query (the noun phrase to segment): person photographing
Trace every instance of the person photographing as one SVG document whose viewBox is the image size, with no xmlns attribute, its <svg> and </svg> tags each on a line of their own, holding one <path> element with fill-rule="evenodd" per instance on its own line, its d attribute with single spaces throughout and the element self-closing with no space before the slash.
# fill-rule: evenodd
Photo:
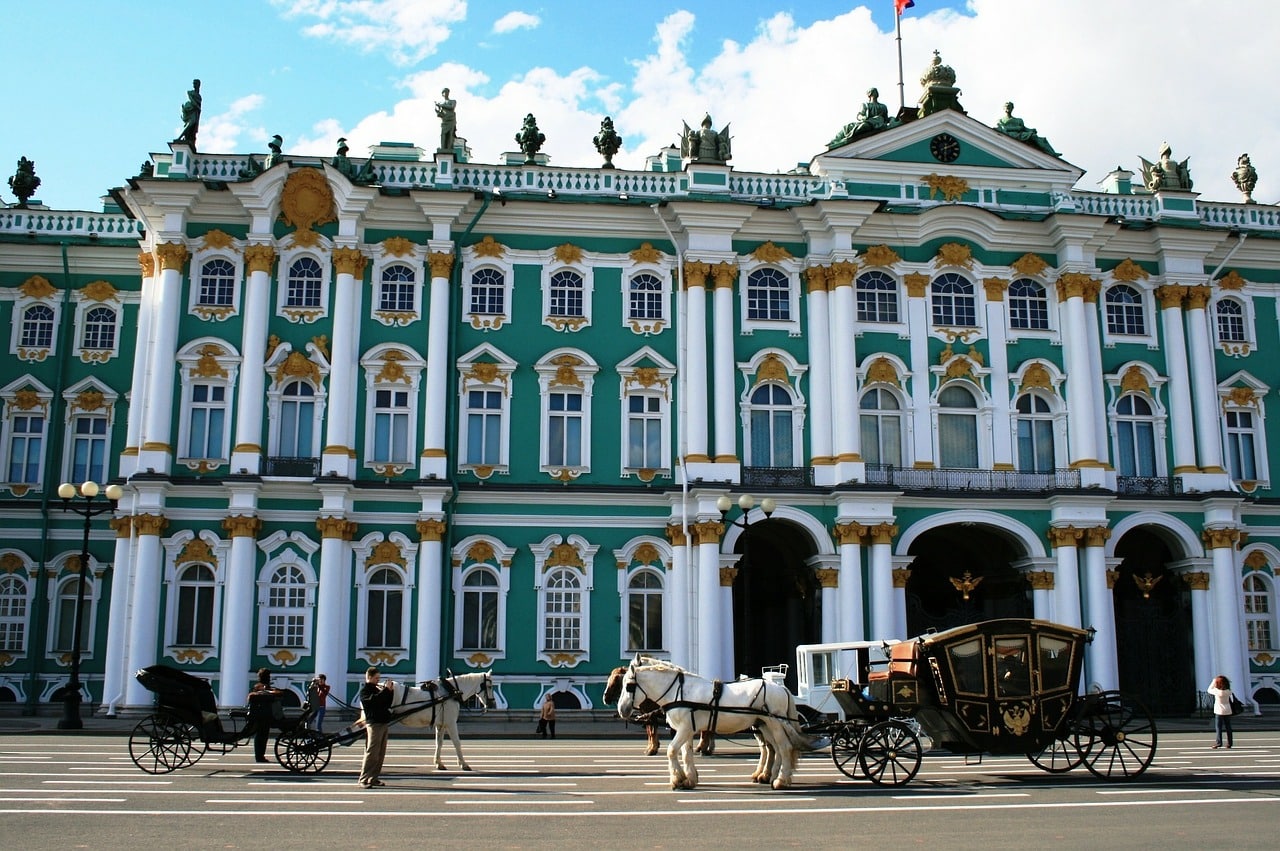
<svg viewBox="0 0 1280 851">
<path fill-rule="evenodd" d="M 365 679 L 359 694 L 366 726 L 366 744 L 358 783 L 365 788 L 386 786 L 379 778 L 383 765 L 391 720 L 391 707 L 394 700 L 394 683 L 381 681 L 379 669 L 371 667 L 366 671 Z"/>
</svg>

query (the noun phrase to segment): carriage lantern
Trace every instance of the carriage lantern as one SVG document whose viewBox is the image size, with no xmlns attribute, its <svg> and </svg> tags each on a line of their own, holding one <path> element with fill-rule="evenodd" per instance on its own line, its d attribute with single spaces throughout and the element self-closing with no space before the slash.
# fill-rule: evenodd
<svg viewBox="0 0 1280 851">
<path fill-rule="evenodd" d="M 80 713 L 81 701 L 80 666 L 82 650 L 82 625 L 86 576 L 89 562 L 89 540 L 92 517 L 112 511 L 124 492 L 119 485 L 108 485 L 104 492 L 96 482 L 88 480 L 78 486 L 70 483 L 62 483 L 56 492 L 63 501 L 63 510 L 74 512 L 84 518 L 82 546 L 79 558 L 78 583 L 74 619 L 72 642 L 70 676 L 67 684 L 63 689 L 63 716 L 56 725 L 58 729 L 78 730 L 84 728 Z M 107 502 L 95 502 L 101 492 L 105 497 Z"/>
</svg>

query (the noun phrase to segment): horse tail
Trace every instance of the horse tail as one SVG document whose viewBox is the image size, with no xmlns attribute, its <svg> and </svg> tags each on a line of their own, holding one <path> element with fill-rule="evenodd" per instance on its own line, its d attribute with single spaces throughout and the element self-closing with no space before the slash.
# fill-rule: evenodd
<svg viewBox="0 0 1280 851">
<path fill-rule="evenodd" d="M 800 728 L 801 719 L 792 694 L 786 690 L 787 700 L 787 708 L 786 717 L 779 720 L 793 749 L 798 753 L 807 753 L 818 749 L 814 740 L 804 734 Z"/>
</svg>

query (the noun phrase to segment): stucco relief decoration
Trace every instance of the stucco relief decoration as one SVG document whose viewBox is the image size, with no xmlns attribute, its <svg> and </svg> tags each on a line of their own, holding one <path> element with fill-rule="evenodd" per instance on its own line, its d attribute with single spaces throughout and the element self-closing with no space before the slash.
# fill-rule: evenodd
<svg viewBox="0 0 1280 851">
<path fill-rule="evenodd" d="M 1222 400 L 1222 406 L 1224 410 L 1229 406 L 1240 407 L 1255 407 L 1258 402 L 1257 392 L 1253 388 L 1245 386 L 1237 386 L 1231 388 Z"/>
<path fill-rule="evenodd" d="M 47 409 L 47 403 L 42 400 L 36 391 L 29 389 L 23 389 L 14 394 L 12 405 L 15 409 L 27 411 L 37 408 Z"/>
<path fill-rule="evenodd" d="M 299 168 L 291 173 L 286 181 L 281 198 L 281 218 L 285 224 L 295 228 L 294 239 L 295 244 L 306 244 L 301 240 L 312 237 L 315 226 L 337 221 L 334 209 L 334 199 L 331 188 L 320 170 L 312 168 Z"/>
<path fill-rule="evenodd" d="M 573 355 L 565 354 L 555 357 L 551 361 L 557 368 L 554 378 L 550 381 L 550 386 L 570 386 L 582 388 L 584 385 L 580 377 L 574 371 L 584 363 L 581 359 Z"/>
<path fill-rule="evenodd" d="M 365 562 L 365 569 L 368 571 L 379 565 L 394 564 L 402 568 L 407 566 L 406 560 L 399 546 L 390 540 L 383 540 L 373 547 Z"/>
<path fill-rule="evenodd" d="M 639 545 L 636 549 L 633 555 L 633 561 L 648 566 L 655 564 L 662 565 L 661 556 L 656 546 L 650 543 L 646 542 Z"/>
<path fill-rule="evenodd" d="M 86 285 L 80 292 L 85 299 L 96 302 L 118 301 L 118 291 L 110 282 L 103 280 L 97 280 Z"/>
<path fill-rule="evenodd" d="M 319 367 L 300 352 L 295 350 L 291 352 L 276 369 L 275 379 L 278 384 L 285 377 L 305 378 L 309 379 L 318 386 L 321 380 L 321 375 Z"/>
<path fill-rule="evenodd" d="M 328 346 L 328 336 L 324 334 L 320 334 L 311 338 L 310 343 L 326 360 L 331 360 L 331 357 Z"/>
<path fill-rule="evenodd" d="M 470 470 L 478 479 L 485 480 L 492 476 L 496 468 L 492 465 L 485 465 L 481 464 L 470 467 Z"/>
<path fill-rule="evenodd" d="M 409 256 L 414 253 L 416 246 L 412 241 L 400 236 L 392 236 L 383 241 L 382 245 L 387 254 L 392 256 L 399 257 Z"/>
<path fill-rule="evenodd" d="M 563 542 L 552 546 L 544 566 L 544 570 L 561 566 L 577 568 L 584 571 L 586 566 L 574 544 Z"/>
<path fill-rule="evenodd" d="M 1269 560 L 1265 552 L 1261 550 L 1253 550 L 1243 559 L 1243 564 L 1250 569 L 1255 571 L 1268 572 L 1274 573 L 1270 565 Z M 0 567 L 4 566 L 1 560 L 0 562 Z"/>
<path fill-rule="evenodd" d="M 175 566 L 180 566 L 191 563 L 198 563 L 211 565 L 216 569 L 218 565 L 218 561 L 209 544 L 201 538 L 194 538 L 187 542 L 175 560 Z"/>
<path fill-rule="evenodd" d="M 1231 270 L 1227 274 L 1220 278 L 1215 282 L 1220 289 L 1238 291 L 1243 289 L 1247 283 L 1243 277 L 1241 277 L 1237 271 Z"/>
<path fill-rule="evenodd" d="M 629 255 L 634 262 L 646 264 L 656 264 L 660 263 L 663 257 L 663 253 L 647 242 L 643 242 L 640 247 L 632 251 Z"/>
<path fill-rule="evenodd" d="M 759 246 L 753 251 L 751 256 L 759 262 L 768 263 L 776 263 L 783 260 L 790 259 L 794 256 L 784 247 L 776 245 L 772 241 L 768 241 Z"/>
<path fill-rule="evenodd" d="M 878 383 L 890 384 L 900 387 L 900 379 L 896 368 L 888 358 L 878 356 L 868 367 L 866 375 L 867 384 Z"/>
<path fill-rule="evenodd" d="M 505 246 L 495 241 L 491 235 L 486 235 L 481 241 L 473 246 L 474 254 L 478 257 L 486 257 L 501 258 L 505 253 Z"/>
<path fill-rule="evenodd" d="M 945 243 L 939 247 L 936 257 L 937 262 L 939 266 L 953 266 L 972 270 L 972 253 L 969 246 L 961 243 Z"/>
<path fill-rule="evenodd" d="M 467 560 L 478 563 L 496 564 L 495 552 L 489 543 L 482 541 L 473 542 L 466 555 Z"/>
<path fill-rule="evenodd" d="M 382 355 L 382 367 L 375 377 L 375 381 L 382 382 L 403 382 L 407 384 L 411 383 L 410 379 L 401 363 L 407 356 L 402 352 L 395 350 L 389 350 Z"/>
<path fill-rule="evenodd" d="M 95 390 L 86 390 L 75 397 L 72 402 L 71 406 L 73 410 L 77 409 L 90 412 L 101 410 L 106 407 L 105 398 L 102 392 Z"/>
<path fill-rule="evenodd" d="M 636 367 L 628 378 L 628 384 L 634 384 L 646 388 L 655 387 L 662 387 L 665 391 L 668 387 L 668 380 L 662 377 L 658 368 L 654 367 Z"/>
<path fill-rule="evenodd" d="M 26 572 L 24 563 L 20 556 L 12 552 L 7 552 L 0 556 L 0 570 L 7 574 L 11 574 L 20 571 Z"/>
<path fill-rule="evenodd" d="M 769 352 L 757 367 L 756 378 L 757 382 L 776 381 L 786 384 L 790 387 L 790 377 L 784 364 L 777 354 Z"/>
<path fill-rule="evenodd" d="M 860 257 L 865 267 L 890 267 L 900 262 L 901 257 L 888 246 L 883 244 L 868 247 Z"/>
<path fill-rule="evenodd" d="M 218 357 L 226 354 L 225 350 L 214 344 L 208 344 L 200 349 L 200 357 L 191 373 L 193 377 L 200 377 L 204 378 L 215 377 L 227 378 L 229 373 L 216 361 Z"/>
<path fill-rule="evenodd" d="M 964 194 L 969 191 L 969 184 L 964 179 L 954 176 L 931 173 L 923 178 L 924 183 L 929 187 L 929 197 L 932 201 L 940 192 L 945 202 L 955 202 L 961 200 Z"/>
<path fill-rule="evenodd" d="M 582 247 L 567 243 L 557 246 L 554 250 L 554 258 L 558 261 L 565 264 L 577 264 L 582 261 L 584 254 Z"/>
<path fill-rule="evenodd" d="M 1049 265 L 1045 260 L 1035 253 L 1027 253 L 1014 262 L 1011 266 L 1018 274 L 1025 276 L 1039 276 L 1047 269 Z"/>
<path fill-rule="evenodd" d="M 1130 258 L 1126 258 L 1112 270 L 1112 276 L 1115 281 L 1129 283 L 1150 278 L 1150 276 L 1148 272 Z"/>
<path fill-rule="evenodd" d="M 1041 388 L 1052 391 L 1052 383 L 1050 374 L 1047 368 L 1040 362 L 1033 362 L 1028 366 L 1023 375 L 1021 386 L 1023 390 L 1034 388 Z"/>
<path fill-rule="evenodd" d="M 218 229 L 214 229 L 206 233 L 203 238 L 203 248 L 208 249 L 230 249 L 233 251 L 239 251 L 235 247 L 233 238 L 228 234 Z"/>
<path fill-rule="evenodd" d="M 1147 376 L 1143 370 L 1136 365 L 1131 365 L 1120 379 L 1120 386 L 1123 391 L 1130 392 L 1135 392 L 1150 393 L 1150 385 Z"/>
<path fill-rule="evenodd" d="M 483 384 L 502 383 L 504 395 L 507 391 L 507 376 L 499 374 L 499 369 L 497 363 L 485 362 L 477 362 L 470 365 L 465 377 L 468 380 Z"/>
<path fill-rule="evenodd" d="M 19 292 L 25 297 L 40 300 L 53 296 L 57 291 L 47 279 L 39 275 L 34 275 L 23 282 L 18 288 Z"/>
</svg>

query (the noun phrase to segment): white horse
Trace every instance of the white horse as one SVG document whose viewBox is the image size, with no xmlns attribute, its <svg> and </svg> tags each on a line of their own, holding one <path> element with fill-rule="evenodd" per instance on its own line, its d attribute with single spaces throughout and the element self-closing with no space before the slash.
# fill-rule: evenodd
<svg viewBox="0 0 1280 851">
<path fill-rule="evenodd" d="M 422 687 L 393 683 L 394 698 L 391 710 L 393 719 L 409 727 L 435 727 L 435 743 L 434 762 L 437 770 L 446 770 L 441 754 L 444 735 L 447 733 L 454 747 L 460 769 L 464 771 L 473 770 L 462 755 L 457 725 L 462 704 L 477 696 L 487 709 L 496 706 L 491 671 L 457 675 L 451 674 L 428 682 Z"/>
<path fill-rule="evenodd" d="M 674 735 L 667 751 L 672 789 L 694 789 L 698 783 L 693 744 L 695 731 L 707 730 L 728 735 L 755 727 L 761 746 L 760 758 L 752 778 L 753 782 L 770 783 L 775 790 L 790 787 L 799 751 L 812 750 L 812 745 L 799 729 L 799 717 L 792 695 L 783 686 L 763 680 L 742 680 L 723 684 L 721 694 L 715 699 L 715 683 L 667 663 L 642 660 L 638 656 L 627 669 L 618 703 L 619 716 L 628 718 L 638 704 L 648 700 L 661 706 Z"/>
</svg>

